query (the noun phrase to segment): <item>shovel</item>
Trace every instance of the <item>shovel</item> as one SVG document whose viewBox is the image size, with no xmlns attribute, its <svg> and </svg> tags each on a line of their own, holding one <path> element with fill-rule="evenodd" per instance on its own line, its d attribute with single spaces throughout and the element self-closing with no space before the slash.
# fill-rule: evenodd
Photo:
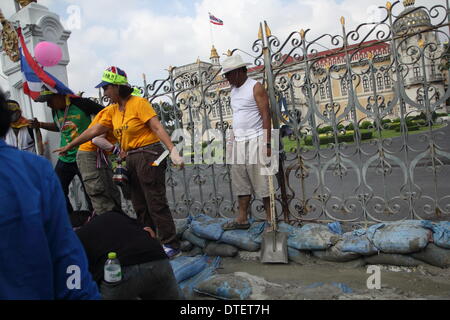
<svg viewBox="0 0 450 320">
<path fill-rule="evenodd" d="M 275 208 L 275 199 L 273 181 L 273 176 L 269 174 L 270 204 L 271 218 L 272 230 L 264 233 L 263 238 L 261 251 L 261 255 L 260 259 L 262 263 L 281 263 L 288 264 L 287 234 L 283 232 L 278 232 L 276 215 Z"/>
</svg>

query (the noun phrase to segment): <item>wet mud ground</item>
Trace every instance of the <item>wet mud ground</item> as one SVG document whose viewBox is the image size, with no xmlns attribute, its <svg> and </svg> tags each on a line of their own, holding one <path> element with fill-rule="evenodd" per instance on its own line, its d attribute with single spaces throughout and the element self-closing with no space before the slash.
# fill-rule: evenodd
<svg viewBox="0 0 450 320">
<path fill-rule="evenodd" d="M 398 300 L 420 299 L 433 300 L 450 300 L 450 269 L 443 269 L 427 265 L 421 265 L 417 267 L 380 266 L 381 284 L 381 289 L 367 289 L 367 280 L 372 274 L 367 273 L 368 265 L 363 266 L 359 260 L 345 263 L 328 262 L 314 258 L 303 264 L 292 262 L 286 265 L 272 264 L 260 264 L 258 253 L 250 253 L 240 252 L 240 256 L 233 258 L 224 258 L 217 273 L 235 275 L 246 278 L 252 285 L 253 291 L 248 300 Z M 351 293 L 331 284 L 340 283 L 351 289 Z M 197 295 L 194 299 L 213 299 L 206 296 Z"/>
</svg>

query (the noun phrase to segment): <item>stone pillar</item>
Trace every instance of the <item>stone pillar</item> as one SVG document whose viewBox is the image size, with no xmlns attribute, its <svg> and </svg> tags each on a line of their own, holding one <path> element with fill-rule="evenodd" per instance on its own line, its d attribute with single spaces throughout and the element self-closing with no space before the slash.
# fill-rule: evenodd
<svg viewBox="0 0 450 320">
<path fill-rule="evenodd" d="M 28 50 L 34 56 L 34 48 L 39 42 L 46 41 L 50 41 L 59 45 L 62 49 L 63 53 L 63 57 L 57 66 L 50 67 L 46 67 L 45 70 L 50 73 L 68 86 L 68 80 L 66 68 L 70 60 L 69 55 L 67 41 L 70 35 L 70 31 L 65 30 L 58 15 L 49 11 L 46 7 L 35 3 L 31 3 L 7 19 L 16 26 L 20 24 Z M 52 122 L 51 109 L 44 104 L 32 102 L 28 96 L 24 95 L 22 88 L 23 82 L 22 75 L 19 62 L 12 62 L 3 50 L 1 50 L 0 57 L 0 61 L 4 74 L 8 77 L 11 99 L 17 100 L 21 106 L 25 117 L 30 118 L 34 116 L 42 122 Z M 50 160 L 55 164 L 57 159 L 56 155 L 52 154 L 52 150 L 56 149 L 59 145 L 60 136 L 58 133 L 54 133 L 42 130 L 45 151 L 44 156 Z"/>
</svg>

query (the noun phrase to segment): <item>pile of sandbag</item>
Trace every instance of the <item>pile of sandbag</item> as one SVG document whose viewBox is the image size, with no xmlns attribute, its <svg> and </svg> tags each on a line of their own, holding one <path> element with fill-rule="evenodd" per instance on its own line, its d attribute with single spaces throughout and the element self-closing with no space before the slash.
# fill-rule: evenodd
<svg viewBox="0 0 450 320">
<path fill-rule="evenodd" d="M 365 264 L 384 264 L 411 267 L 426 263 L 437 267 L 446 268 L 450 266 L 450 222 L 435 222 L 419 220 L 408 220 L 404 221 L 380 223 L 364 228 L 344 233 L 339 222 L 327 224 L 308 223 L 298 228 L 285 223 L 279 223 L 279 231 L 288 233 L 288 251 L 290 260 L 301 263 L 313 257 L 326 261 L 337 262 L 347 262 L 361 258 Z M 230 219 L 220 218 L 213 218 L 203 214 L 199 214 L 185 219 L 176 220 L 177 234 L 182 240 L 182 250 L 193 256 L 200 254 L 205 254 L 209 256 L 232 257 L 236 256 L 239 250 L 254 252 L 259 251 L 265 226 L 264 222 L 251 222 L 251 227 L 247 230 L 232 230 L 224 231 L 221 226 Z"/>
</svg>

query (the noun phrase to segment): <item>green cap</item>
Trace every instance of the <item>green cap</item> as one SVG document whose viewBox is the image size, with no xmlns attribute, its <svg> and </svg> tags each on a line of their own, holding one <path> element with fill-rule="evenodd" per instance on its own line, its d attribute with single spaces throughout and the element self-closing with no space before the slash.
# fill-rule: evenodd
<svg viewBox="0 0 450 320">
<path fill-rule="evenodd" d="M 108 259 L 116 259 L 117 258 L 117 254 L 115 252 L 111 252 L 109 253 L 108 254 Z"/>
</svg>

